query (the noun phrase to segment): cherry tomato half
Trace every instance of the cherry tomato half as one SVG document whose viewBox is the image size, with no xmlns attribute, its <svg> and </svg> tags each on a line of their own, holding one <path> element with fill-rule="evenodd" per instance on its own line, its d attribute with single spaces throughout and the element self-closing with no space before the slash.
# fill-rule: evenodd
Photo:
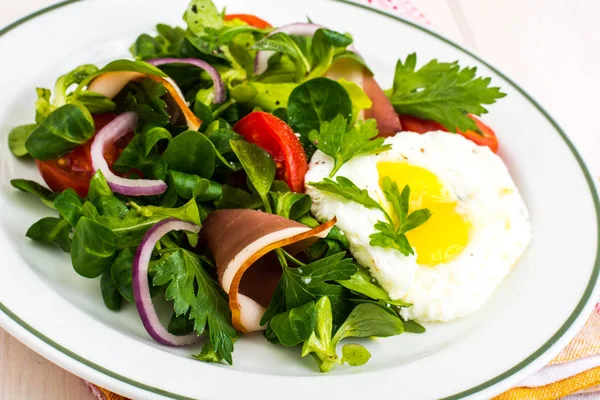
<svg viewBox="0 0 600 400">
<path fill-rule="evenodd" d="M 256 111 L 249 114 L 236 123 L 233 129 L 244 137 L 248 141 L 257 145 L 269 153 L 275 162 L 277 170 L 277 177 L 286 182 L 293 192 L 304 192 L 304 177 L 308 169 L 307 159 L 303 147 L 291 128 L 285 122 L 267 112 Z"/>
<path fill-rule="evenodd" d="M 225 21 L 229 21 L 237 19 L 242 21 L 251 26 L 261 29 L 272 28 L 272 25 L 258 17 L 250 14 L 227 14 L 224 18 Z"/>
<path fill-rule="evenodd" d="M 470 131 L 463 132 L 457 129 L 457 133 L 481 146 L 488 146 L 493 152 L 497 152 L 498 148 L 498 140 L 493 130 L 479 119 L 473 115 L 467 115 L 474 120 L 481 133 Z M 443 131 L 448 131 L 444 126 L 435 121 L 422 119 L 407 115 L 400 115 L 400 118 L 403 130 L 421 133 L 440 130 Z"/>
<path fill-rule="evenodd" d="M 44 161 L 36 161 L 38 169 L 44 180 L 53 191 L 57 192 L 61 192 L 68 188 L 73 188 L 79 195 L 83 197 L 87 196 L 90 181 L 94 173 L 91 161 L 90 151 L 93 140 L 89 141 L 66 154 L 56 159 Z M 110 167 L 116 161 L 126 144 L 120 141 L 115 146 L 111 146 L 104 154 L 105 158 Z M 93 116 L 95 125 L 96 133 L 112 120 L 116 116 L 113 114 L 98 114 Z"/>
</svg>

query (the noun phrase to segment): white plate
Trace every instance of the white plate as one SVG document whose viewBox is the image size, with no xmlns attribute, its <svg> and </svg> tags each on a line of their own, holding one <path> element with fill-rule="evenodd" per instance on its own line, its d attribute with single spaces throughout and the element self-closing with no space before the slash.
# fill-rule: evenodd
<svg viewBox="0 0 600 400">
<path fill-rule="evenodd" d="M 308 14 L 313 20 L 337 30 L 352 32 L 357 46 L 373 68 L 382 86 L 390 87 L 396 58 L 417 50 L 421 62 L 434 58 L 475 66 L 508 94 L 484 117 L 500 136 L 501 153 L 527 202 L 533 222 L 534 236 L 530 248 L 481 312 L 454 323 L 428 326 L 428 333 L 369 341 L 372 360 L 363 368 L 339 368 L 328 376 L 317 373 L 311 359 L 300 359 L 299 349 L 285 349 L 267 344 L 260 335 L 242 338 L 236 345 L 233 367 L 201 363 L 190 358 L 191 349 L 175 350 L 159 346 L 147 336 L 132 305 L 117 314 L 104 308 L 97 281 L 77 276 L 64 252 L 36 244 L 23 236 L 30 224 L 49 212 L 37 200 L 11 189 L 8 182 L 15 177 L 37 178 L 35 167 L 8 154 L 6 135 L 13 126 L 33 120 L 34 87 L 50 87 L 60 73 L 82 63 L 102 64 L 117 57 L 128 57 L 127 49 L 139 33 L 152 31 L 157 21 L 179 25 L 187 0 L 106 0 L 60 3 L 0 31 L 0 47 L 3 103 L 0 109 L 0 310 L 0 325 L 37 352 L 74 373 L 114 391 L 138 399 L 158 398 L 247 399 L 366 398 L 460 398 L 468 396 L 487 398 L 509 388 L 550 360 L 575 334 L 598 297 L 598 197 L 592 176 L 570 140 L 543 108 L 510 79 L 477 56 L 437 34 L 391 15 L 341 1 L 224 0 L 217 3 L 232 12 L 252 12 L 278 25 L 305 19 Z"/>
</svg>

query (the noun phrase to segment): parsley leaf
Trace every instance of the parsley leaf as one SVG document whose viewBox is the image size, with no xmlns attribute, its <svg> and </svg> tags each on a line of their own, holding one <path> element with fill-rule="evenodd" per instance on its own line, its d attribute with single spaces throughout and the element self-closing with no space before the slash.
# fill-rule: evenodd
<svg viewBox="0 0 600 400">
<path fill-rule="evenodd" d="M 419 209 L 409 214 L 409 205 L 410 189 L 408 185 L 400 192 L 396 183 L 392 181 L 389 177 L 385 177 L 381 185 L 387 200 L 391 203 L 395 213 L 397 221 L 397 228 L 395 222 L 389 218 L 387 222 L 379 221 L 374 226 L 379 232 L 370 235 L 371 240 L 370 245 L 379 247 L 396 249 L 404 255 L 414 255 L 414 252 L 405 235 L 408 231 L 416 228 L 426 222 L 431 217 L 431 212 L 427 209 Z"/>
<path fill-rule="evenodd" d="M 392 146 L 383 144 L 384 140 L 383 138 L 372 139 L 378 135 L 377 125 L 374 119 L 359 122 L 349 130 L 346 119 L 342 115 L 338 115 L 330 122 L 325 121 L 321 123 L 319 131 L 314 130 L 309 133 L 309 139 L 317 148 L 334 159 L 334 167 L 330 174 L 330 177 L 334 176 L 344 163 L 356 156 L 374 154 L 388 150 Z"/>
<path fill-rule="evenodd" d="M 385 213 L 385 211 L 378 202 L 371 198 L 367 190 L 358 188 L 350 179 L 342 176 L 337 176 L 335 181 L 326 177 L 322 182 L 310 182 L 309 185 L 318 189 L 356 202 L 368 208 L 373 208 L 381 210 Z"/>
<path fill-rule="evenodd" d="M 189 312 L 189 317 L 194 320 L 194 329 L 198 335 L 202 335 L 208 326 L 210 345 L 215 353 L 219 355 L 228 363 L 232 365 L 233 344 L 237 336 L 237 332 L 231 324 L 231 316 L 226 295 L 204 269 L 201 263 L 201 259 L 195 254 L 183 249 L 179 249 L 154 263 L 151 268 L 155 275 L 153 279 L 153 286 L 168 284 L 165 294 L 167 300 L 173 300 L 175 313 L 178 316 Z"/>
<path fill-rule="evenodd" d="M 375 225 L 375 227 L 379 232 L 370 235 L 371 240 L 369 245 L 386 248 L 391 248 L 399 251 L 404 255 L 414 254 L 413 250 L 404 234 L 397 232 L 395 226 L 387 222 L 378 221 Z"/>
<path fill-rule="evenodd" d="M 498 99 L 506 95 L 497 87 L 490 87 L 491 78 L 476 77 L 477 67 L 461 69 L 457 62 L 442 63 L 434 59 L 419 69 L 416 69 L 417 58 L 415 53 L 411 53 L 404 62 L 399 58 L 396 68 L 394 84 L 390 98 L 391 103 L 399 114 L 406 114 L 429 120 L 437 121 L 451 132 L 472 130 L 478 132 L 475 122 L 466 115 L 470 114 L 480 115 L 488 112 L 483 105 L 492 104 Z"/>
</svg>

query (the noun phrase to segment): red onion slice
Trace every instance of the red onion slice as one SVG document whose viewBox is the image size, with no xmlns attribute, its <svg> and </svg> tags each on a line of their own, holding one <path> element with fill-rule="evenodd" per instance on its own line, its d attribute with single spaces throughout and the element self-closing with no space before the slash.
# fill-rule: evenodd
<svg viewBox="0 0 600 400">
<path fill-rule="evenodd" d="M 285 25 L 273 31 L 266 36 L 267 37 L 271 36 L 277 33 L 284 33 L 299 36 L 313 36 L 316 31 L 321 28 L 328 29 L 325 27 L 317 24 L 307 23 L 294 23 Z M 254 72 L 257 76 L 263 73 L 268 69 L 268 60 L 274 55 L 274 51 L 258 51 L 254 61 Z M 350 45 L 346 49 L 357 54 L 359 53 L 354 46 Z"/>
<path fill-rule="evenodd" d="M 145 196 L 163 194 L 167 188 L 167 184 L 162 180 L 132 179 L 123 178 L 116 175 L 111 171 L 104 157 L 104 152 L 107 147 L 111 145 L 123 136 L 135 129 L 137 122 L 137 115 L 133 112 L 127 112 L 119 115 L 97 133 L 94 138 L 91 148 L 91 160 L 94 171 L 101 170 L 108 184 L 114 192 L 130 196 Z"/>
<path fill-rule="evenodd" d="M 202 60 L 194 58 L 158 58 L 156 59 L 146 60 L 146 62 L 155 66 L 158 66 L 166 64 L 179 63 L 192 65 L 201 68 L 209 74 L 213 82 L 214 98 L 214 102 L 217 104 L 224 102 L 226 97 L 225 87 L 220 75 L 214 67 Z"/>
<path fill-rule="evenodd" d="M 142 322 L 149 335 L 160 344 L 171 346 L 185 346 L 198 342 L 200 339 L 195 332 L 184 336 L 177 336 L 168 332 L 161 323 L 154 307 L 150 293 L 148 277 L 148 273 L 149 265 L 153 250 L 156 244 L 163 236 L 172 231 L 185 231 L 197 233 L 200 231 L 200 227 L 196 225 L 173 218 L 169 218 L 159 222 L 148 230 L 137 250 L 134 258 L 132 270 L 132 281 L 135 303 Z"/>
</svg>

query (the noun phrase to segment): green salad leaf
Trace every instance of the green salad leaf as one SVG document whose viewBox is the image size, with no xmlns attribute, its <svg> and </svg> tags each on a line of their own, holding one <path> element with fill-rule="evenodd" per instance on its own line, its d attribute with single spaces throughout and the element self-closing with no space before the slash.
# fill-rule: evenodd
<svg viewBox="0 0 600 400">
<path fill-rule="evenodd" d="M 88 141 L 94 135 L 94 123 L 91 115 L 85 107 L 75 104 L 66 104 L 53 111 L 28 137 L 25 144 L 28 153 L 38 160 L 46 160 L 59 157 L 71 150 Z"/>
<path fill-rule="evenodd" d="M 164 154 L 164 158 L 166 161 L 169 169 L 189 174 L 194 174 L 207 179 L 211 177 L 214 171 L 216 155 L 214 146 L 206 136 L 198 132 L 189 130 L 180 134 L 173 139 Z"/>
<path fill-rule="evenodd" d="M 132 283 L 132 267 L 136 249 L 132 247 L 129 247 L 124 249 L 118 254 L 110 268 L 107 272 L 110 272 L 111 277 L 117 289 L 123 298 L 132 304 L 134 301 L 134 297 Z"/>
<path fill-rule="evenodd" d="M 478 132 L 477 125 L 467 114 L 481 115 L 488 112 L 484 105 L 492 104 L 506 95 L 497 87 L 490 87 L 491 78 L 476 77 L 477 67 L 461 68 L 457 62 L 443 63 L 435 59 L 418 69 L 416 68 L 417 60 L 416 54 L 412 53 L 403 61 L 399 58 L 396 68 L 393 88 L 389 98 L 396 111 L 400 114 L 406 114 L 429 120 L 433 120 L 438 122 L 451 132 L 472 130 Z"/>
<path fill-rule="evenodd" d="M 187 24 L 189 29 L 196 35 L 202 35 L 207 28 L 220 29 L 223 25 L 223 18 L 214 4 L 211 0 L 191 0 L 183 17 Z"/>
<path fill-rule="evenodd" d="M 252 82 L 248 82 L 239 84 L 230 88 L 230 96 L 238 102 L 252 108 L 257 107 L 265 111 L 272 112 L 278 108 L 283 107 L 287 107 L 289 97 L 292 92 L 298 85 L 294 83 L 274 83 Z"/>
<path fill-rule="evenodd" d="M 258 209 L 264 206 L 262 198 L 257 194 L 253 194 L 241 189 L 226 184 L 222 186 L 221 195 L 215 200 L 214 204 L 217 209 Z"/>
<path fill-rule="evenodd" d="M 89 201 L 94 202 L 98 198 L 102 196 L 112 196 L 113 193 L 104 176 L 101 170 L 97 170 L 91 178 L 87 197 Z"/>
<path fill-rule="evenodd" d="M 68 189 L 59 194 L 53 201 L 53 205 L 63 219 L 67 220 L 72 227 L 76 226 L 79 220 L 83 215 L 83 202 L 79 195 L 71 188 Z"/>
<path fill-rule="evenodd" d="M 25 144 L 28 138 L 31 134 L 36 128 L 38 124 L 26 124 L 15 127 L 9 134 L 8 137 L 8 142 L 9 148 L 12 154 L 18 157 L 22 157 L 28 154 Z"/>
<path fill-rule="evenodd" d="M 354 344 L 350 343 L 343 346 L 342 351 L 342 363 L 347 363 L 352 366 L 361 366 L 365 364 L 370 360 L 371 356 L 370 352 L 364 347 L 358 344 Z"/>
<path fill-rule="evenodd" d="M 118 311 L 121 307 L 123 298 L 113 280 L 109 268 L 101 276 L 101 292 L 103 300 L 107 308 L 114 311 Z"/>
<path fill-rule="evenodd" d="M 71 229 L 69 222 L 62 218 L 49 217 L 45 217 L 33 224 L 27 231 L 26 236 L 33 240 L 46 244 L 57 244 L 66 252 L 71 252 L 71 241 L 70 237 Z"/>
<path fill-rule="evenodd" d="M 314 301 L 312 301 L 303 305 L 277 315 L 272 318 L 270 322 L 270 326 L 280 342 L 285 346 L 295 346 L 303 342 L 309 338 L 315 329 L 317 313 Z"/>
<path fill-rule="evenodd" d="M 274 161 L 266 151 L 251 143 L 242 140 L 230 141 L 231 147 L 242 165 L 250 181 L 263 201 L 266 211 L 271 213 L 271 208 L 269 196 L 270 189 L 275 177 L 276 170 Z"/>
<path fill-rule="evenodd" d="M 61 76 L 56 81 L 54 89 L 54 97 L 52 103 L 53 107 L 60 107 L 68 102 L 67 90 L 74 84 L 79 84 L 90 76 L 96 74 L 99 70 L 95 65 L 89 64 L 84 64 L 76 68 L 68 73 Z"/>
<path fill-rule="evenodd" d="M 90 278 L 98 277 L 108 269 L 115 259 L 119 243 L 119 236 L 110 229 L 93 220 L 86 217 L 80 218 L 73 236 L 71 248 L 71 258 L 73 266 L 76 272 L 85 277 Z"/>
<path fill-rule="evenodd" d="M 29 193 L 39 198 L 47 207 L 54 208 L 53 200 L 57 195 L 45 187 L 33 181 L 22 179 L 14 179 L 10 181 L 12 186 L 19 190 L 24 192 Z"/>
<path fill-rule="evenodd" d="M 296 220 L 309 212 L 312 204 L 311 200 L 309 195 L 289 191 L 287 192 L 271 192 L 271 198 L 273 199 L 274 207 L 274 213 L 289 219 Z"/>
<path fill-rule="evenodd" d="M 361 346 L 355 344 L 346 348 L 341 359 L 337 355 L 336 348 L 338 343 L 345 338 L 354 337 L 358 338 L 375 337 L 386 337 L 400 334 L 404 332 L 404 327 L 402 321 L 396 314 L 388 312 L 384 307 L 370 303 L 361 303 L 354 308 L 333 336 L 332 331 L 332 311 L 331 303 L 327 297 L 321 297 L 316 304 L 317 316 L 315 328 L 309 339 L 304 342 L 302 350 L 302 357 L 312 354 L 322 372 L 328 372 L 336 365 L 346 362 L 353 366 L 362 365 L 368 361 L 370 357 L 369 352 Z"/>
<path fill-rule="evenodd" d="M 292 91 L 288 100 L 287 113 L 290 125 L 294 131 L 299 133 L 301 141 L 307 151 L 307 155 L 310 157 L 314 151 L 314 147 L 308 137 L 309 133 L 314 130 L 320 130 L 322 122 L 330 122 L 340 114 L 347 121 L 352 120 L 352 103 L 348 94 L 342 85 L 328 78 L 317 78 L 308 81 L 298 86 Z"/>
</svg>

